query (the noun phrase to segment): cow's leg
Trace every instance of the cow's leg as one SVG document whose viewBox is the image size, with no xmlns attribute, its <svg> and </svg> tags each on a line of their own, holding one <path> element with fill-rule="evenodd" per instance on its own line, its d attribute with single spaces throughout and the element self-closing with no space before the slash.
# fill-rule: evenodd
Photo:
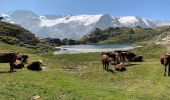
<svg viewBox="0 0 170 100">
<path fill-rule="evenodd" d="M 106 70 L 108 70 L 109 64 L 109 62 L 106 62 Z"/>
<path fill-rule="evenodd" d="M 166 76 L 167 66 L 164 66 L 165 68 L 164 76 Z"/>
<path fill-rule="evenodd" d="M 116 64 L 116 57 L 114 57 L 114 64 Z"/>
<path fill-rule="evenodd" d="M 170 63 L 168 66 L 168 76 L 170 76 Z"/>
<path fill-rule="evenodd" d="M 105 69 L 105 64 L 103 60 L 103 69 Z"/>
<path fill-rule="evenodd" d="M 123 56 L 119 55 L 119 62 L 123 62 L 122 57 Z"/>
<path fill-rule="evenodd" d="M 107 71 L 109 68 L 109 61 L 107 65 Z"/>
<path fill-rule="evenodd" d="M 107 69 L 107 65 L 106 60 L 104 66 L 105 64 L 105 71 Z"/>
<path fill-rule="evenodd" d="M 13 71 L 14 67 L 13 69 L 13 63 L 10 63 L 10 71 Z"/>
</svg>

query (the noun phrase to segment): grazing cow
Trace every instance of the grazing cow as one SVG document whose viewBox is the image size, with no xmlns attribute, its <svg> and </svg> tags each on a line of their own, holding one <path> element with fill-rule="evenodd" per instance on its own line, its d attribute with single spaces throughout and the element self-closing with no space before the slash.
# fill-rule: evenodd
<svg viewBox="0 0 170 100">
<path fill-rule="evenodd" d="M 127 58 L 128 51 L 121 51 L 119 55 L 120 55 L 120 61 L 125 62 L 126 60 L 126 56 Z"/>
<path fill-rule="evenodd" d="M 125 71 L 126 70 L 125 66 L 123 62 L 118 62 L 115 66 L 115 70 L 118 71 Z"/>
<path fill-rule="evenodd" d="M 115 52 L 102 52 L 101 55 L 105 55 L 104 54 L 108 56 L 113 62 L 114 60 L 114 65 L 117 61 L 117 56 L 119 55 Z M 110 60 L 109 59 L 109 61 L 110 61 Z"/>
<path fill-rule="evenodd" d="M 27 63 L 28 55 L 26 54 L 19 54 L 19 57 L 16 59 L 22 61 L 23 63 Z"/>
<path fill-rule="evenodd" d="M 170 74 L 170 55 L 163 55 L 160 59 L 161 64 L 163 64 L 165 68 L 164 76 L 166 76 L 167 72 L 167 68 L 168 70 L 168 77 Z"/>
<path fill-rule="evenodd" d="M 125 62 L 129 51 L 123 50 L 115 50 L 114 52 L 118 53 L 117 54 L 117 62 Z"/>
<path fill-rule="evenodd" d="M 41 61 L 37 61 L 33 62 L 27 66 L 27 69 L 31 70 L 38 71 L 42 70 L 42 65 L 43 65 Z"/>
<path fill-rule="evenodd" d="M 102 55 L 101 60 L 103 65 L 103 69 L 108 70 L 109 64 L 109 56 L 105 54 L 102 53 L 101 57 Z"/>
<path fill-rule="evenodd" d="M 135 53 L 127 52 L 126 57 L 128 61 L 133 61 L 133 58 L 137 55 Z"/>
<path fill-rule="evenodd" d="M 24 67 L 24 63 L 22 61 L 18 60 L 16 60 L 13 64 L 14 69 L 23 69 Z"/>
<path fill-rule="evenodd" d="M 10 71 L 13 71 L 14 67 L 14 64 L 17 58 L 18 58 L 18 54 L 16 53 L 0 53 L 0 63 L 10 63 Z"/>
</svg>

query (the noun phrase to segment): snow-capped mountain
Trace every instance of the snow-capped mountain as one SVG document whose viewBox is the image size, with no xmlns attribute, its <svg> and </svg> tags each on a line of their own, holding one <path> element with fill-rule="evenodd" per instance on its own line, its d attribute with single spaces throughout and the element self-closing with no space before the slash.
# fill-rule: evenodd
<svg viewBox="0 0 170 100">
<path fill-rule="evenodd" d="M 30 11 L 28 11 L 16 10 L 16 11 L 3 14 L 0 14 L 0 16 L 2 16 L 5 18 L 4 21 L 8 21 L 7 22 L 19 24 L 25 28 L 31 31 L 35 34 L 40 38 L 44 38 L 48 37 L 53 38 L 57 38 L 64 39 L 62 38 L 78 39 L 85 35 L 86 35 L 96 28 L 99 28 L 104 29 L 110 27 L 132 27 L 134 26 L 149 27 L 153 28 L 151 27 L 166 25 L 170 25 L 170 22 L 163 22 L 151 20 L 139 17 L 133 16 L 121 16 L 123 17 L 116 16 L 112 16 L 108 14 L 92 15 L 75 15 L 77 16 L 70 15 L 62 16 L 52 15 L 48 15 L 40 16 Z"/>
</svg>

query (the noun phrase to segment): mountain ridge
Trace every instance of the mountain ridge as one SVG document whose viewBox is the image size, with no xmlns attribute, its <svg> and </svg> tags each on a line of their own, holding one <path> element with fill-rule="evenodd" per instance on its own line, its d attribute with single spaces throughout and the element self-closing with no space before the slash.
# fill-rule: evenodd
<svg viewBox="0 0 170 100">
<path fill-rule="evenodd" d="M 163 22 L 165 21 L 152 20 L 135 16 L 113 16 L 109 14 L 88 15 L 64 15 L 66 16 L 58 15 L 47 15 L 41 16 L 31 11 L 16 10 L 16 11 L 11 12 L 3 14 L 0 14 L 0 16 L 3 16 L 4 18 L 3 22 L 4 21 L 12 23 L 20 24 L 20 25 L 34 33 L 34 34 L 40 38 L 56 38 L 65 39 L 63 38 L 75 39 L 75 40 L 79 39 L 84 36 L 89 34 L 91 32 L 97 28 L 104 29 L 106 29 L 110 27 L 131 27 L 138 26 L 146 28 L 152 28 L 160 26 L 166 26 L 170 25 L 170 22 L 168 21 Z"/>
</svg>

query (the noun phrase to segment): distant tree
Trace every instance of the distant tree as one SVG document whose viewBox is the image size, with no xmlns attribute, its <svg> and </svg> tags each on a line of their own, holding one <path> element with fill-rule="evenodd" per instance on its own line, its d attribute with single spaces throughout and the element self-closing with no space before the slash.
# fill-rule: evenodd
<svg viewBox="0 0 170 100">
<path fill-rule="evenodd" d="M 135 33 L 133 29 L 130 29 L 129 32 L 129 34 L 134 34 Z"/>
<path fill-rule="evenodd" d="M 68 39 L 66 38 L 65 37 L 62 41 L 62 45 L 68 45 Z"/>
<path fill-rule="evenodd" d="M 0 21 L 3 19 L 5 18 L 0 16 Z"/>
<path fill-rule="evenodd" d="M 143 28 L 140 26 L 135 26 L 138 28 Z"/>
<path fill-rule="evenodd" d="M 120 27 L 115 27 L 115 30 L 120 30 Z"/>
<path fill-rule="evenodd" d="M 56 38 L 54 38 L 50 39 L 50 41 L 51 43 L 61 45 L 61 40 Z"/>
<path fill-rule="evenodd" d="M 78 44 L 78 41 L 70 39 L 68 41 L 69 46 L 70 45 L 74 45 Z"/>
</svg>

